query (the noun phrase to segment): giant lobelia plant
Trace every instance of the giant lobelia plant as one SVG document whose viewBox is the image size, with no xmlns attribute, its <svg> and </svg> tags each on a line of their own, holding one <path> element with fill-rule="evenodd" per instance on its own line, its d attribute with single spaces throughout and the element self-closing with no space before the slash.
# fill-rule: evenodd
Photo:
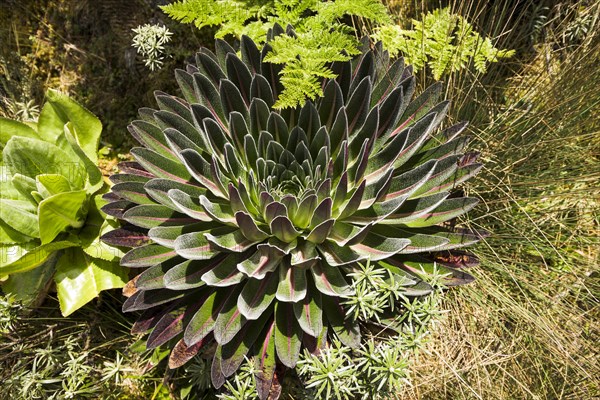
<svg viewBox="0 0 600 400">
<path fill-rule="evenodd" d="M 315 102 L 308 100 L 302 108 L 277 110 L 272 107 L 282 89 L 280 81 L 281 66 L 263 61 L 271 46 L 267 43 L 261 51 L 248 37 L 241 38 L 240 55 L 224 41 L 216 40 L 216 55 L 204 48 L 196 55 L 196 64 L 175 72 L 184 98 L 156 92 L 159 109 L 141 108 L 141 117 L 128 128 L 142 146 L 131 150 L 136 161 L 122 163 L 103 211 L 127 222 L 122 228 L 102 236 L 106 243 L 133 248 L 120 260 L 123 266 L 145 269 L 128 284 L 123 311 L 143 311 L 133 329 L 135 333 L 151 330 L 147 343 L 149 349 L 168 343 L 174 347 L 168 363 L 174 369 L 202 350 L 214 348 L 211 377 L 217 389 L 236 371 L 246 356 L 254 360 L 259 398 L 279 397 L 278 368 L 295 367 L 302 347 L 315 352 L 335 336 L 347 346 L 359 347 L 363 325 L 349 315 L 345 299 L 354 292 L 350 276 L 367 263 L 388 270 L 393 281 L 400 282 L 404 296 L 422 296 L 432 290 L 419 276 L 434 270 L 447 273 L 446 284 L 453 285 L 473 280 L 458 267 L 473 263 L 474 256 L 453 250 L 476 242 L 479 235 L 447 224 L 476 205 L 476 199 L 450 194 L 454 188 L 480 170 L 474 153 L 462 154 L 469 139 L 461 135 L 466 123 L 438 131 L 449 102 L 438 102 L 442 86 L 433 85 L 412 101 L 416 81 L 401 59 L 392 62 L 379 44 L 371 51 L 365 39 L 363 54 L 351 62 L 333 63 L 336 79 L 323 80 L 324 96 Z"/>
<path fill-rule="evenodd" d="M 127 280 L 127 270 L 119 265 L 120 251 L 99 241 L 100 235 L 113 229 L 118 222 L 107 220 L 99 209 L 105 202 L 98 195 L 106 192 L 108 187 L 96 165 L 98 147 L 102 126 L 97 117 L 66 95 L 50 90 L 37 122 L 24 123 L 0 117 L 0 145 L 2 152 L 0 171 L 0 282 L 3 292 L 8 293 L 29 306 L 34 306 L 42 301 L 51 285 L 55 284 L 62 314 L 67 316 L 97 296 L 103 290 L 124 286 Z"/>
</svg>

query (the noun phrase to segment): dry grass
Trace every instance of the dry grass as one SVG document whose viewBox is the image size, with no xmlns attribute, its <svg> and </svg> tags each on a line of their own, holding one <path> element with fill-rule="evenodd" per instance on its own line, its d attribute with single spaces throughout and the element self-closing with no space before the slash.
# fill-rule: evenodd
<svg viewBox="0 0 600 400">
<path fill-rule="evenodd" d="M 427 351 L 415 364 L 413 386 L 406 389 L 401 398 L 444 399 L 591 399 L 600 397 L 600 301 L 600 68 L 600 36 L 592 28 L 585 39 L 573 44 L 564 41 L 560 34 L 569 24 L 557 17 L 545 21 L 556 36 L 547 38 L 527 64 L 509 66 L 514 71 L 495 69 L 486 78 L 464 74 L 449 79 L 448 95 L 459 100 L 453 115 L 473 120 L 474 148 L 481 149 L 486 168 L 468 190 L 483 200 L 478 216 L 472 214 L 470 224 L 492 230 L 493 234 L 478 250 L 482 263 L 474 272 L 478 282 L 468 288 L 450 291 L 444 304 L 450 311 L 435 329 Z M 490 20 L 490 8 L 504 8 L 505 15 L 517 11 L 499 1 L 486 10 L 475 2 L 463 1 L 454 5 L 456 9 L 485 17 L 503 47 L 513 47 L 524 42 L 520 36 L 525 32 L 510 31 L 505 20 Z M 598 3 L 589 6 L 598 14 L 600 7 Z M 514 76 L 507 82 L 502 80 L 509 75 Z"/>
</svg>

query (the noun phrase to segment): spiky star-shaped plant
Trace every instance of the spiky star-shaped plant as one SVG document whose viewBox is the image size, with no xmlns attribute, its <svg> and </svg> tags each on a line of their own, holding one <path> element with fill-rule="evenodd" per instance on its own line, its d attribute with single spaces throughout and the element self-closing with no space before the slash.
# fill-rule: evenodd
<svg viewBox="0 0 600 400">
<path fill-rule="evenodd" d="M 281 89 L 279 78 L 280 66 L 262 61 L 270 49 L 268 43 L 261 51 L 245 36 L 241 42 L 241 59 L 225 41 L 216 42 L 216 55 L 204 48 L 196 55 L 196 64 L 175 72 L 184 99 L 159 92 L 155 94 L 160 110 L 140 109 L 141 119 L 130 124 L 130 132 L 143 145 L 131 151 L 137 161 L 122 163 L 104 211 L 129 223 L 102 238 L 110 244 L 133 247 L 122 259 L 122 265 L 146 269 L 131 281 L 124 311 L 144 310 L 133 331 L 150 331 L 149 348 L 174 342 L 169 366 L 181 366 L 202 348 L 217 342 L 212 365 L 212 382 L 218 389 L 238 368 L 246 356 L 254 357 L 259 398 L 278 397 L 276 366 L 295 367 L 301 348 L 316 349 L 334 336 L 350 347 L 360 345 L 360 323 L 348 317 L 344 298 L 353 293 L 349 275 L 362 263 L 377 263 L 404 285 L 406 296 L 423 295 L 432 289 L 411 272 L 432 267 L 434 260 L 446 265 L 444 271 L 452 274 L 447 284 L 460 284 L 473 279 L 457 269 L 452 250 L 478 241 L 477 234 L 441 225 L 474 207 L 476 199 L 450 196 L 450 190 L 479 170 L 475 154 L 462 154 L 468 139 L 460 135 L 465 123 L 437 132 L 449 103 L 437 103 L 441 86 L 432 86 L 411 102 L 416 82 L 401 60 L 392 63 L 378 45 L 353 61 L 334 64 L 337 79 L 323 80 L 324 96 L 297 109 L 274 110 L 273 106 Z M 459 258 L 471 262 L 471 256 L 461 253 Z"/>
</svg>

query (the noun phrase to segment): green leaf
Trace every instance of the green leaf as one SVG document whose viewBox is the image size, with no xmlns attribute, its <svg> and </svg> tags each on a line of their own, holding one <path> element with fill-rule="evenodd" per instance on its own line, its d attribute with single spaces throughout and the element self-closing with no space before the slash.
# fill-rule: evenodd
<svg viewBox="0 0 600 400">
<path fill-rule="evenodd" d="M 74 129 L 74 135 L 77 142 L 89 159 L 96 163 L 98 159 L 97 154 L 98 146 L 102 129 L 102 125 L 99 119 L 93 114 L 78 103 L 66 95 L 51 89 L 46 94 L 49 103 L 53 106 L 54 110 L 63 122 L 63 127 L 67 122 L 71 123 Z"/>
<path fill-rule="evenodd" d="M 256 390 L 260 399 L 265 400 L 268 398 L 274 377 L 276 365 L 275 344 L 275 320 L 266 325 L 261 336 L 265 338 L 258 348 L 258 353 L 254 359 L 255 367 Z"/>
<path fill-rule="evenodd" d="M 200 308 L 194 315 L 190 321 L 184 333 L 184 340 L 187 345 L 191 346 L 203 340 L 209 333 L 213 331 L 214 325 L 220 311 L 224 305 L 227 298 L 227 292 L 222 290 L 212 292 L 208 297 Z"/>
<path fill-rule="evenodd" d="M 12 175 L 9 171 L 7 166 L 0 164 L 0 198 L 14 200 L 28 200 L 32 202 L 36 202 L 31 195 L 31 191 L 36 190 L 35 182 L 31 178 L 20 175 Z"/>
<path fill-rule="evenodd" d="M 88 194 L 92 194 L 101 189 L 104 183 L 101 172 L 96 164 L 98 163 L 90 158 L 79 145 L 76 141 L 76 139 L 72 132 L 71 125 L 70 123 L 65 126 L 64 135 L 75 154 L 79 157 L 85 168 L 84 178 L 85 182 L 85 187 Z M 80 188 L 77 184 L 73 184 L 74 188 Z"/>
<path fill-rule="evenodd" d="M 55 266 L 59 253 L 55 251 L 45 262 L 41 267 L 17 274 L 10 275 L 6 281 L 2 283 L 2 292 L 14 295 L 16 300 L 22 302 L 25 306 L 35 308 L 43 301 L 52 282 L 52 278 L 55 271 Z"/>
<path fill-rule="evenodd" d="M 19 232 L 19 233 L 36 239 L 40 235 L 35 206 L 28 201 L 20 200 L 9 200 L 0 198 L 0 219 L 4 222 L 11 228 Z"/>
<path fill-rule="evenodd" d="M 127 270 L 121 267 L 116 263 L 93 258 L 85 254 L 81 249 L 72 248 L 66 250 L 57 262 L 55 279 L 60 306 L 63 316 L 69 315 L 99 295 L 100 291 L 123 287 L 128 279 Z"/>
<path fill-rule="evenodd" d="M 59 241 L 36 247 L 28 251 L 21 246 L 1 247 L 0 250 L 1 254 L 0 259 L 2 263 L 0 266 L 0 278 L 12 274 L 28 271 L 43 265 L 55 251 L 77 246 L 79 244 L 68 241 Z"/>
<path fill-rule="evenodd" d="M 52 242 L 58 234 L 65 231 L 69 228 L 81 228 L 85 221 L 85 215 L 87 211 L 84 206 L 87 198 L 87 194 L 85 190 L 60 193 L 45 199 L 40 203 L 38 208 L 39 220 L 40 238 L 43 245 Z"/>
<path fill-rule="evenodd" d="M 258 319 L 274 300 L 277 289 L 279 275 L 275 273 L 270 273 L 261 280 L 251 278 L 247 279 L 243 289 L 237 301 L 237 307 L 241 314 L 248 320 L 254 320 Z"/>
<path fill-rule="evenodd" d="M 41 139 L 49 143 L 56 144 L 60 135 L 62 135 L 66 121 L 64 121 L 50 102 L 46 102 L 42 108 L 38 120 L 38 134 Z"/>
<path fill-rule="evenodd" d="M 36 176 L 36 180 L 37 190 L 42 196 L 42 197 L 47 198 L 60 193 L 67 192 L 72 190 L 68 181 L 64 176 L 56 174 L 44 174 Z"/>
<path fill-rule="evenodd" d="M 323 306 L 324 312 L 333 330 L 343 344 L 352 348 L 358 348 L 360 345 L 360 341 L 361 337 L 358 322 L 348 317 L 348 314 L 341 303 L 340 298 L 335 297 L 323 296 Z"/>
<path fill-rule="evenodd" d="M 21 137 L 13 137 L 8 142 L 4 150 L 4 161 L 13 175 L 20 173 L 33 179 L 38 175 L 43 174 L 61 174 L 71 182 L 73 187 L 81 188 L 85 179 L 85 172 L 84 167 L 77 158 L 54 145 L 37 139 Z"/>
<path fill-rule="evenodd" d="M 19 136 L 32 138 L 36 139 L 40 139 L 40 138 L 36 131 L 29 126 L 21 122 L 5 118 L 0 117 L 0 148 L 4 147 L 10 138 L 14 136 Z"/>
<path fill-rule="evenodd" d="M 296 303 L 306 297 L 307 287 L 306 270 L 302 268 L 291 266 L 289 262 L 284 262 L 279 268 L 279 284 L 278 284 L 276 296 L 279 301 Z"/>
<path fill-rule="evenodd" d="M 244 326 L 234 339 L 223 346 L 222 351 L 221 369 L 225 377 L 233 375 L 242 363 L 247 354 L 258 338 L 261 331 L 267 321 L 272 315 L 272 308 L 270 311 L 261 314 L 260 318 L 255 321 L 250 321 L 244 325 Z"/>
<path fill-rule="evenodd" d="M 142 267 L 149 267 L 166 261 L 176 256 L 176 252 L 173 250 L 157 244 L 150 244 L 135 248 L 126 253 L 121 260 L 121 265 L 124 266 L 137 268 Z"/>
<path fill-rule="evenodd" d="M 298 325 L 295 318 L 291 318 L 294 311 L 291 303 L 277 302 L 275 309 L 275 346 L 279 360 L 285 365 L 290 368 L 294 368 L 298 360 L 302 341 L 303 332 Z"/>
<path fill-rule="evenodd" d="M 309 335 L 317 338 L 323 329 L 322 304 L 321 293 L 315 289 L 313 284 L 310 284 L 310 291 L 303 300 L 294 304 L 294 314 L 302 330 Z"/>
<path fill-rule="evenodd" d="M 0 219 L 0 245 L 23 243 L 32 240 L 33 238 L 29 236 L 23 234 L 14 229 L 10 226 Z"/>
</svg>

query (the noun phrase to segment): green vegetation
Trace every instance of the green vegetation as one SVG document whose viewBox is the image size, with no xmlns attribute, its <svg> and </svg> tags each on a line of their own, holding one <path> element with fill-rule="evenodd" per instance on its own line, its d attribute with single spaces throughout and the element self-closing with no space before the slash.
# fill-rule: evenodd
<svg viewBox="0 0 600 400">
<path fill-rule="evenodd" d="M 464 18 L 451 12 L 446 8 L 427 15 L 423 22 L 414 20 L 414 30 L 403 30 L 393 22 L 385 6 L 378 0 L 337 0 L 331 1 L 309 0 L 241 1 L 208 0 L 184 0 L 161 7 L 169 16 L 183 23 L 194 23 L 196 27 L 218 26 L 215 37 L 226 38 L 230 35 L 240 38 L 245 35 L 261 45 L 269 41 L 265 61 L 282 65 L 281 76 L 283 91 L 278 95 L 274 108 L 283 108 L 301 106 L 307 98 L 314 101 L 323 95 L 323 88 L 320 84 L 323 78 L 336 78 L 336 73 L 329 65 L 334 62 L 347 61 L 361 52 L 360 43 L 355 36 L 368 32 L 377 32 L 372 38 L 382 41 L 385 49 L 395 56 L 400 52 L 417 71 L 428 63 L 436 80 L 445 73 L 463 69 L 473 60 L 477 71 L 484 72 L 488 63 L 512 56 L 513 52 L 494 48 L 489 38 L 483 39 Z M 279 29 L 277 25 L 284 27 L 294 26 L 294 31 Z M 268 37 L 271 30 L 276 33 L 276 37 Z"/>
<path fill-rule="evenodd" d="M 302 106 L 306 98 L 313 100 L 324 95 L 320 84 L 323 78 L 334 78 L 335 74 L 328 65 L 335 61 L 347 61 L 360 53 L 359 43 L 353 34 L 354 29 L 342 21 L 345 16 L 367 19 L 375 24 L 390 23 L 390 18 L 385 7 L 380 0 L 339 0 L 331 1 L 309 0 L 286 0 L 266 1 L 185 0 L 161 7 L 169 16 L 184 23 L 194 22 L 198 28 L 215 25 L 219 26 L 215 34 L 215 38 L 226 38 L 229 34 L 241 39 L 244 34 L 261 46 L 269 40 L 265 60 L 282 66 L 280 79 L 284 89 L 276 99 L 275 108 L 282 108 Z M 281 27 L 293 26 L 295 30 L 285 32 Z M 274 35 L 269 36 L 268 31 L 273 31 Z"/>
<path fill-rule="evenodd" d="M 392 56 L 402 55 L 406 62 L 414 67 L 415 71 L 419 71 L 427 64 L 431 70 L 434 79 L 438 80 L 443 76 L 453 72 L 457 72 L 464 68 L 472 61 L 477 71 L 481 73 L 486 73 L 488 63 L 497 62 L 501 59 L 510 57 L 514 55 L 514 50 L 501 50 L 494 47 L 490 38 L 483 38 L 474 29 L 467 19 L 457 14 L 452 14 L 449 8 L 435 10 L 426 14 L 422 21 L 412 19 L 413 29 L 406 30 L 397 25 L 385 25 L 375 29 L 374 39 L 382 41 L 384 48 L 388 50 Z"/>
<path fill-rule="evenodd" d="M 69 315 L 96 296 L 103 290 L 122 287 L 128 278 L 124 269 L 119 266 L 120 251 L 99 241 L 99 236 L 113 229 L 117 223 L 105 220 L 98 208 L 103 204 L 97 195 L 107 189 L 97 165 L 97 154 L 102 125 L 94 115 L 66 96 L 50 90 L 47 95 L 48 101 L 42 110 L 37 123 L 26 123 L 0 118 L 0 144 L 3 148 L 0 207 L 0 278 L 5 278 L 2 287 L 3 291 L 30 305 L 40 303 L 54 278 L 63 316 Z"/>
<path fill-rule="evenodd" d="M 307 102 L 303 107 L 280 112 L 273 109 L 281 86 L 279 71 L 265 60 L 266 47 L 261 51 L 251 39 L 243 35 L 239 56 L 226 42 L 217 40 L 215 54 L 203 48 L 196 56 L 196 65 L 175 73 L 184 99 L 160 93 L 156 97 L 160 110 L 142 109 L 141 118 L 128 127 L 141 146 L 130 150 L 137 163 L 120 163 L 121 173 L 112 176 L 111 201 L 102 211 L 130 223 L 101 237 L 110 245 L 133 248 L 120 259 L 123 266 L 147 269 L 133 279 L 123 311 L 144 311 L 133 331 L 151 331 L 147 344 L 150 349 L 169 343 L 174 349 L 168 362 L 171 369 L 183 365 L 202 348 L 217 343 L 211 370 L 212 385 L 219 389 L 247 357 L 252 357 L 258 397 L 265 400 L 271 391 L 281 391 L 277 368 L 295 368 L 302 348 L 316 354 L 336 339 L 349 348 L 360 348 L 362 338 L 376 328 L 387 336 L 402 333 L 405 320 L 396 316 L 403 302 L 432 293 L 433 288 L 421 279 L 427 272 L 447 275 L 439 284 L 458 285 L 473 281 L 461 268 L 477 264 L 475 256 L 454 250 L 478 242 L 480 233 L 448 226 L 444 223 L 466 213 L 478 203 L 474 198 L 448 195 L 482 168 L 475 153 L 463 154 L 469 138 L 461 135 L 466 123 L 439 130 L 449 103 L 439 100 L 441 85 L 433 85 L 413 100 L 415 81 L 401 60 L 392 61 L 380 50 L 363 52 L 355 61 L 334 65 L 338 79 L 323 81 L 324 95 L 319 103 Z M 391 362 L 397 348 L 371 344 L 378 349 L 365 365 L 365 382 L 375 378 L 391 394 L 398 386 L 395 376 L 370 377 L 382 368 L 371 364 Z"/>
<path fill-rule="evenodd" d="M 338 11 L 332 28 L 306 25 L 304 20 L 318 21 L 322 8 L 343 2 L 296 2 L 311 9 L 275 7 L 285 2 L 243 2 L 242 14 L 221 16 L 200 30 L 192 24 L 181 24 L 161 11 L 158 0 L 140 2 L 45 0 L 10 1 L 0 2 L 0 111 L 0 115 L 36 128 L 47 89 L 57 89 L 98 115 L 104 126 L 97 163 L 104 175 L 130 173 L 117 167 L 118 162 L 139 171 L 125 127 L 135 117 L 137 108 L 173 94 L 184 99 L 171 71 L 192 63 L 199 48 L 213 46 L 215 33 L 239 50 L 243 32 L 260 42 L 282 40 L 281 60 L 306 52 L 350 60 L 369 47 L 379 55 L 383 47 L 361 45 L 360 36 L 388 30 L 394 35 L 384 48 L 392 52 L 403 43 L 416 44 L 397 51 L 414 66 L 416 96 L 436 82 L 441 98 L 452 99 L 442 129 L 464 120 L 470 121 L 463 134 L 471 136 L 485 167 L 451 196 L 476 197 L 481 203 L 465 216 L 448 222 L 491 233 L 472 249 L 482 264 L 466 271 L 477 280 L 459 290 L 446 290 L 445 285 L 454 278 L 444 273 L 442 261 L 468 262 L 474 259 L 439 255 L 427 270 L 411 270 L 434 290 L 427 296 L 406 297 L 393 272 L 376 262 L 361 262 L 344 277 L 351 293 L 339 300 L 347 318 L 360 326 L 361 347 L 350 349 L 332 334 L 326 346 L 316 351 L 302 350 L 295 368 L 276 367 L 274 393 L 282 399 L 340 398 L 473 399 L 585 399 L 599 397 L 600 279 L 600 205 L 598 201 L 600 78 L 597 61 L 600 56 L 600 3 L 590 0 L 476 2 L 471 0 L 422 1 L 388 0 L 383 3 L 390 13 L 385 22 Z M 217 391 L 211 384 L 211 370 L 217 343 L 204 347 L 181 368 L 168 369 L 169 357 L 178 337 L 153 349 L 146 349 L 147 336 L 130 334 L 140 330 L 140 312 L 121 314 L 123 299 L 120 291 L 105 291 L 66 318 L 61 316 L 56 285 L 51 278 L 41 307 L 26 306 L 18 299 L 19 291 L 0 296 L 0 399 L 58 398 L 197 399 L 258 399 L 254 347 Z M 131 46 L 137 28 L 149 23 L 173 33 L 155 54 L 163 64 L 152 71 L 144 65 L 148 59 Z M 339 33 L 349 48 L 323 46 L 323 52 L 312 49 L 322 41 L 313 32 Z M 484 49 L 491 61 L 503 49 L 514 49 L 514 56 L 475 65 L 475 54 Z M 277 23 L 287 28 L 280 15 L 294 19 L 295 32 L 277 28 L 276 35 L 265 35 Z M 287 118 L 292 107 L 269 110 Z M 137 290 L 133 281 L 123 289 L 129 297 Z M 313 102 L 318 110 L 323 99 L 318 91 Z M 199 11 L 220 16 L 215 7 Z M 337 73 L 330 63 L 324 63 L 327 73 Z M 279 70 L 287 64 L 263 63 Z M 180 309 L 172 310 L 176 328 Z M 367 3 L 347 1 L 348 5 L 361 7 Z M 299 40 L 311 47 L 295 49 Z M 142 109 L 143 118 L 150 118 L 149 109 Z M 219 198 L 205 195 L 216 205 Z M 239 3 L 204 3 L 225 6 Z M 93 205 L 103 202 L 96 194 Z"/>
</svg>

